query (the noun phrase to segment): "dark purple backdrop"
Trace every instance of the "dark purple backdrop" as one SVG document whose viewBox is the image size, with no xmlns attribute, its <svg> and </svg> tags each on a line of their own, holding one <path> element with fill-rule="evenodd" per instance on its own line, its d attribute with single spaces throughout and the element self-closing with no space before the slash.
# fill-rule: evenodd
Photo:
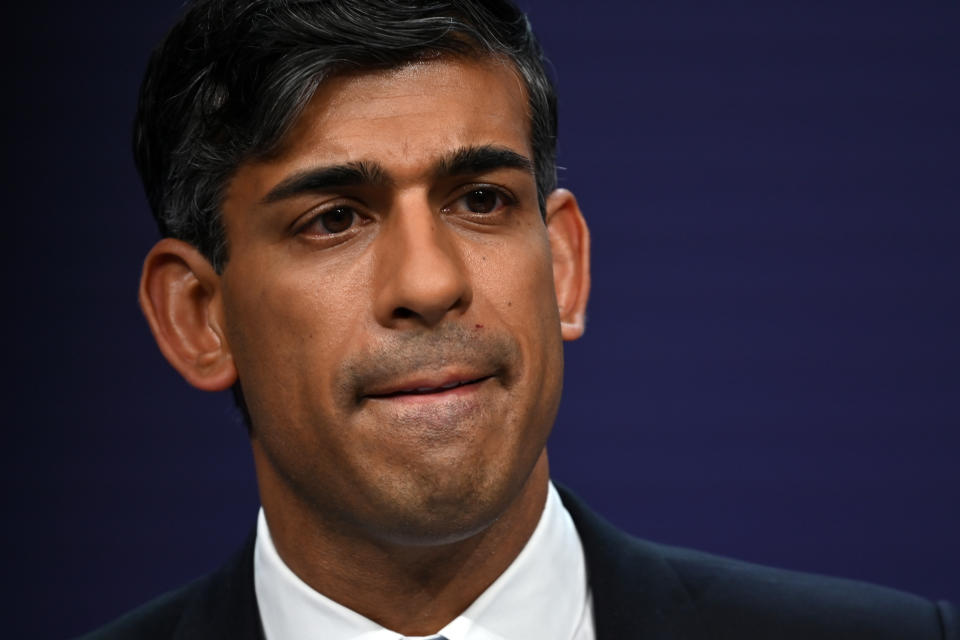
<svg viewBox="0 0 960 640">
<path fill-rule="evenodd" d="M 565 400 L 550 447 L 554 474 L 614 521 L 638 535 L 791 568 L 843 575 L 959 601 L 960 446 L 960 160 L 960 6 L 951 2 L 720 2 L 568 2 L 525 2 L 556 68 L 561 98 L 561 184 L 577 191 L 594 233 L 594 286 L 587 337 L 568 348 Z M 157 353 L 135 302 L 139 264 L 156 236 L 130 159 L 128 132 L 137 86 L 148 52 L 177 13 L 177 2 L 110 0 L 90 4 L 48 0 L 5 11 L 4 223 L 3 294 L 5 426 L 3 532 L 6 637 L 59 638 L 81 632 L 218 564 L 247 535 L 258 503 L 245 436 L 226 395 L 209 395 L 187 388 Z"/>
</svg>

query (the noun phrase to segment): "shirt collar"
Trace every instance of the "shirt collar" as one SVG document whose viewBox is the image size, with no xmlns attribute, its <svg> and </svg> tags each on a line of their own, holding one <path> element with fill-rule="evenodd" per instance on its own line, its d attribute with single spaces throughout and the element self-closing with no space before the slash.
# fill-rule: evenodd
<svg viewBox="0 0 960 640">
<path fill-rule="evenodd" d="M 531 640 L 564 640 L 572 638 L 590 617 L 584 553 L 573 522 L 551 482 L 545 506 L 536 528 L 520 553 L 503 573 L 461 614 L 437 632 L 449 640 L 502 640 L 516 638 Z M 319 637 L 331 640 L 398 640 L 402 636 L 316 592 L 293 573 L 279 556 L 274 546 L 262 508 L 259 515 L 254 557 L 254 577 L 256 596 L 267 640 L 314 640 Z"/>
</svg>

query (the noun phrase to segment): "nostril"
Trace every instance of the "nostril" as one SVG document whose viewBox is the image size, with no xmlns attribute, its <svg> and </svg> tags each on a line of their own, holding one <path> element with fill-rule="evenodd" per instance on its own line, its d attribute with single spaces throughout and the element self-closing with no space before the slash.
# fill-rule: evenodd
<svg viewBox="0 0 960 640">
<path fill-rule="evenodd" d="M 398 307 L 394 309 L 393 314 L 394 318 L 399 319 L 405 319 L 410 318 L 416 315 L 413 311 L 408 308 L 404 307 Z"/>
</svg>

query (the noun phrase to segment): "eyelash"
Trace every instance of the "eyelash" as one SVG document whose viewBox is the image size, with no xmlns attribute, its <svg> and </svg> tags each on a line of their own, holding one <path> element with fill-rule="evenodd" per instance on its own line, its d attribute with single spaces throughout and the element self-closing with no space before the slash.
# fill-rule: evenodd
<svg viewBox="0 0 960 640">
<path fill-rule="evenodd" d="M 325 208 L 310 216 L 306 222 L 296 230 L 296 234 L 305 234 L 311 228 L 318 224 L 322 224 L 323 216 L 340 211 L 349 211 L 352 215 L 350 222 L 350 226 L 341 231 L 329 231 L 319 234 L 311 234 L 320 237 L 341 237 L 360 227 L 369 220 L 359 212 L 357 207 L 345 204 L 337 204 Z"/>
<path fill-rule="evenodd" d="M 490 212 L 479 212 L 469 211 L 472 215 L 480 217 L 488 217 L 494 215 L 501 209 L 508 208 L 516 204 L 516 199 L 507 190 L 493 185 L 485 184 L 475 184 L 468 187 L 462 191 L 461 195 L 454 199 L 452 203 L 442 208 L 440 212 L 450 212 L 455 204 L 462 201 L 465 203 L 466 199 L 472 195 L 481 192 L 492 192 L 499 202 Z"/>
</svg>

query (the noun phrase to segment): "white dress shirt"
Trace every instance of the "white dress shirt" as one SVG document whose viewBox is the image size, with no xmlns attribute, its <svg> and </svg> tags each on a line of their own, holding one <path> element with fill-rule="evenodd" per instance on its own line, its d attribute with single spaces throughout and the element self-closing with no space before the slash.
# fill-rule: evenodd
<svg viewBox="0 0 960 640">
<path fill-rule="evenodd" d="M 437 632 L 448 640 L 594 640 L 594 633 L 591 599 L 587 584 L 586 567 L 582 545 L 571 518 L 551 482 L 545 506 L 535 531 L 513 562 L 467 609 Z M 260 510 L 254 556 L 255 591 L 266 640 L 399 640 L 405 637 L 388 629 L 315 591 L 295 575 L 280 558 L 273 543 L 264 513 Z"/>
</svg>

